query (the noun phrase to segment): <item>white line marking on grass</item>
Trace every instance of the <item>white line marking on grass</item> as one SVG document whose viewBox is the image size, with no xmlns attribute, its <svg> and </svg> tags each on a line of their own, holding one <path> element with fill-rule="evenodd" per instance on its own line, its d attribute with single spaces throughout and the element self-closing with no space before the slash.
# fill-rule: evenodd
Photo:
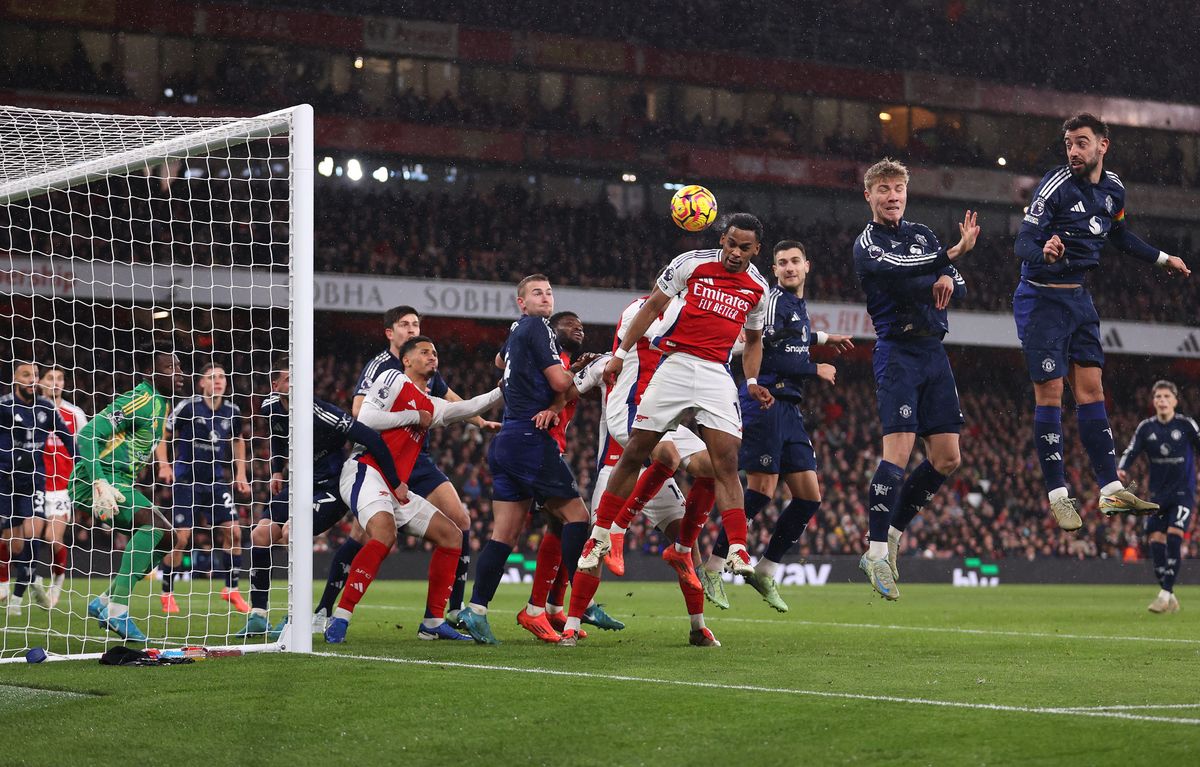
<svg viewBox="0 0 1200 767">
<path fill-rule="evenodd" d="M 1183 703 L 1179 704 L 1150 704 L 1073 707 L 1057 707 L 1053 710 L 1071 713 L 1091 711 L 1118 711 L 1143 710 L 1188 709 L 1200 709 L 1200 703 Z"/>
<path fill-rule="evenodd" d="M 949 708 L 1031 714 L 1091 717 L 1190 725 L 1200 725 L 1200 718 L 1185 718 L 1154 716 L 1113 711 L 1062 709 L 948 701 L 880 695 L 873 695 L 750 685 L 704 682 L 585 672 L 472 663 L 323 652 L 313 652 L 314 656 L 436 667 L 443 667 L 625 682 L 721 690 L 733 690 L 835 699 L 899 703 Z"/>
<path fill-rule="evenodd" d="M 915 626 L 907 625 L 812 621 L 799 619 L 761 619 L 729 617 L 716 613 L 706 613 L 717 622 L 722 622 L 863 629 L 870 629 L 991 636 L 1042 638 L 1077 640 L 1120 641 L 1196 645 L 1200 645 L 1200 639 L 1138 636 L 1086 635 L 1061 633 L 1016 631 L 946 627 Z M 402 611 L 407 612 L 421 612 L 424 608 L 405 606 L 361 604 L 357 609 Z M 646 615 L 637 619 L 680 621 L 682 616 Z"/>
</svg>

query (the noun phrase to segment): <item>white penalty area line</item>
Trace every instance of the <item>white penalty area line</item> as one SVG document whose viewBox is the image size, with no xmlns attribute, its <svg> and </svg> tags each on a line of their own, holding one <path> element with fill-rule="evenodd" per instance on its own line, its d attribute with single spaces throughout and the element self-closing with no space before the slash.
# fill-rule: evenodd
<svg viewBox="0 0 1200 767">
<path fill-rule="evenodd" d="M 952 627 L 913 626 L 909 625 L 813 621 L 800 619 L 768 618 L 757 619 L 724 616 L 719 610 L 705 613 L 716 625 L 723 622 L 757 624 L 804 626 L 836 628 L 921 632 L 986 636 L 1042 638 L 1087 641 L 1109 641 L 1142 642 L 1162 644 L 1200 645 L 1200 639 L 1139 636 L 1087 635 L 1065 633 L 1017 631 Z M 420 612 L 425 608 L 405 606 L 361 604 L 357 609 Z M 681 616 L 647 615 L 637 619 L 680 621 Z"/>
<path fill-rule="evenodd" d="M 742 691 L 830 699 L 893 703 L 983 711 L 1042 715 L 1077 716 L 1188 725 L 1200 725 L 1200 718 L 1187 718 L 1147 715 L 1107 709 L 1103 710 L 1033 707 L 948 701 L 919 698 L 812 690 L 739 684 L 703 682 L 587 672 L 460 662 L 324 652 L 313 652 L 314 656 L 419 666 L 452 668 L 610 681 L 730 691 Z"/>
</svg>

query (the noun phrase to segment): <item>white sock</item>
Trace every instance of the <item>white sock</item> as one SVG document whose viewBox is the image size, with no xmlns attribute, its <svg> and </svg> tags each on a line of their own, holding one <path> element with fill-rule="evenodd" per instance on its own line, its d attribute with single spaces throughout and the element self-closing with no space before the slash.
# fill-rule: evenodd
<svg viewBox="0 0 1200 767">
<path fill-rule="evenodd" d="M 555 605 L 548 603 L 547 604 L 545 609 L 548 614 L 559 614 L 563 612 L 563 607 L 560 605 Z"/>
<path fill-rule="evenodd" d="M 1168 599 L 1172 596 L 1172 592 L 1165 589 L 1160 589 L 1159 598 Z"/>
<path fill-rule="evenodd" d="M 704 613 L 693 615 L 689 614 L 689 618 L 692 630 L 699 630 L 705 628 L 705 624 Z"/>
<path fill-rule="evenodd" d="M 627 529 L 619 526 L 614 522 L 609 529 L 610 534 L 624 535 Z"/>
<path fill-rule="evenodd" d="M 898 538 L 902 536 L 904 531 L 894 527 L 895 526 L 889 526 L 889 538 L 893 537 Z"/>
<path fill-rule="evenodd" d="M 689 546 L 685 546 L 677 542 L 674 545 L 674 547 L 677 552 L 690 554 L 693 549 Z"/>
<path fill-rule="evenodd" d="M 107 605 L 108 609 L 109 618 L 118 618 L 127 614 L 128 612 L 128 606 L 113 602 L 111 602 Z"/>
<path fill-rule="evenodd" d="M 874 560 L 885 559 L 888 554 L 887 541 L 877 541 L 871 540 L 868 553 L 868 558 Z"/>
<path fill-rule="evenodd" d="M 703 568 L 711 572 L 721 572 L 724 568 L 725 560 L 711 553 L 703 565 Z"/>
<path fill-rule="evenodd" d="M 773 562 L 763 557 L 755 564 L 755 569 L 759 574 L 767 576 L 773 580 L 777 580 L 778 574 L 782 564 Z"/>
<path fill-rule="evenodd" d="M 102 593 L 98 598 L 100 602 L 103 606 L 108 606 L 110 603 L 110 599 L 107 593 Z"/>
<path fill-rule="evenodd" d="M 431 629 L 436 628 L 445 622 L 444 618 L 439 618 L 432 617 L 423 619 L 422 624 L 424 626 Z"/>
<path fill-rule="evenodd" d="M 532 603 L 528 603 L 526 609 L 526 613 L 532 617 L 536 617 L 541 615 L 547 611 L 547 608 L 533 605 Z"/>
<path fill-rule="evenodd" d="M 51 582 L 52 586 L 61 587 L 63 586 L 65 578 L 65 573 L 61 573 L 53 576 Z"/>
<path fill-rule="evenodd" d="M 1125 488 L 1124 485 L 1119 481 L 1114 481 L 1104 485 L 1101 489 L 1101 495 L 1111 495 Z"/>
<path fill-rule="evenodd" d="M 268 616 L 268 610 L 261 608 L 251 608 L 251 615 L 259 615 L 265 618 L 269 617 Z"/>
<path fill-rule="evenodd" d="M 1066 487 L 1060 487 L 1053 490 L 1049 491 L 1048 496 L 1050 502 L 1053 503 L 1058 500 L 1069 498 L 1069 493 Z"/>
<path fill-rule="evenodd" d="M 352 612 L 340 607 L 334 608 L 333 617 L 336 618 L 341 618 L 349 621 L 352 616 Z"/>
<path fill-rule="evenodd" d="M 578 631 L 580 629 L 581 619 L 576 617 L 567 617 L 565 624 L 564 631 L 569 630 L 574 630 Z"/>
<path fill-rule="evenodd" d="M 469 603 L 468 608 L 473 612 L 479 615 L 486 615 L 488 611 L 488 607 L 480 605 L 476 603 Z"/>
<path fill-rule="evenodd" d="M 594 598 L 590 600 L 588 605 L 587 606 L 588 610 L 589 609 L 597 604 Z"/>
<path fill-rule="evenodd" d="M 599 540 L 606 542 L 610 542 L 610 533 L 608 529 L 601 528 L 597 526 L 593 526 L 592 532 L 590 537 Z"/>
</svg>

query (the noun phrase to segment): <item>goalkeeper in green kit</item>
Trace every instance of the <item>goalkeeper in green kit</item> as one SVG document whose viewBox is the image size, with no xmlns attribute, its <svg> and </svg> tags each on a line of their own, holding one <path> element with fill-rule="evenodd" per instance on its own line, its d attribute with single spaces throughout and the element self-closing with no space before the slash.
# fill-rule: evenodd
<svg viewBox="0 0 1200 767">
<path fill-rule="evenodd" d="M 165 420 L 171 409 L 170 398 L 183 388 L 184 378 L 178 359 L 172 352 L 155 351 L 152 375 L 133 389 L 119 396 L 76 435 L 77 454 L 69 485 L 69 493 L 74 504 L 91 510 L 94 520 L 131 536 L 121 559 L 120 566 L 107 591 L 88 603 L 88 615 L 97 619 L 102 627 L 110 630 L 127 640 L 145 641 L 146 637 L 128 613 L 130 596 L 137 583 L 160 562 L 172 546 L 171 523 L 135 486 L 137 474 L 153 460 L 155 445 L 163 438 Z"/>
</svg>

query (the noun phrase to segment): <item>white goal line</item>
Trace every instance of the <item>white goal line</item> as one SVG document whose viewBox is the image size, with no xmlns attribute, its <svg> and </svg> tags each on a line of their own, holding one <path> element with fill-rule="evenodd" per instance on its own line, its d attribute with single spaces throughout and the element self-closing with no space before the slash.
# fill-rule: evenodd
<svg viewBox="0 0 1200 767">
<path fill-rule="evenodd" d="M 1200 725 L 1200 718 L 1166 717 L 1109 710 L 1037 707 L 965 702 L 906 697 L 739 684 L 706 682 L 577 671 L 573 671 L 439 660 L 431 660 L 325 652 L 313 652 L 316 656 L 332 658 L 445 668 L 452 668 L 597 680 L 708 689 L 723 691 L 742 691 L 816 698 L 894 703 L 969 710 L 1024 714 L 1063 716 L 1078 716 L 1187 725 Z"/>
</svg>

